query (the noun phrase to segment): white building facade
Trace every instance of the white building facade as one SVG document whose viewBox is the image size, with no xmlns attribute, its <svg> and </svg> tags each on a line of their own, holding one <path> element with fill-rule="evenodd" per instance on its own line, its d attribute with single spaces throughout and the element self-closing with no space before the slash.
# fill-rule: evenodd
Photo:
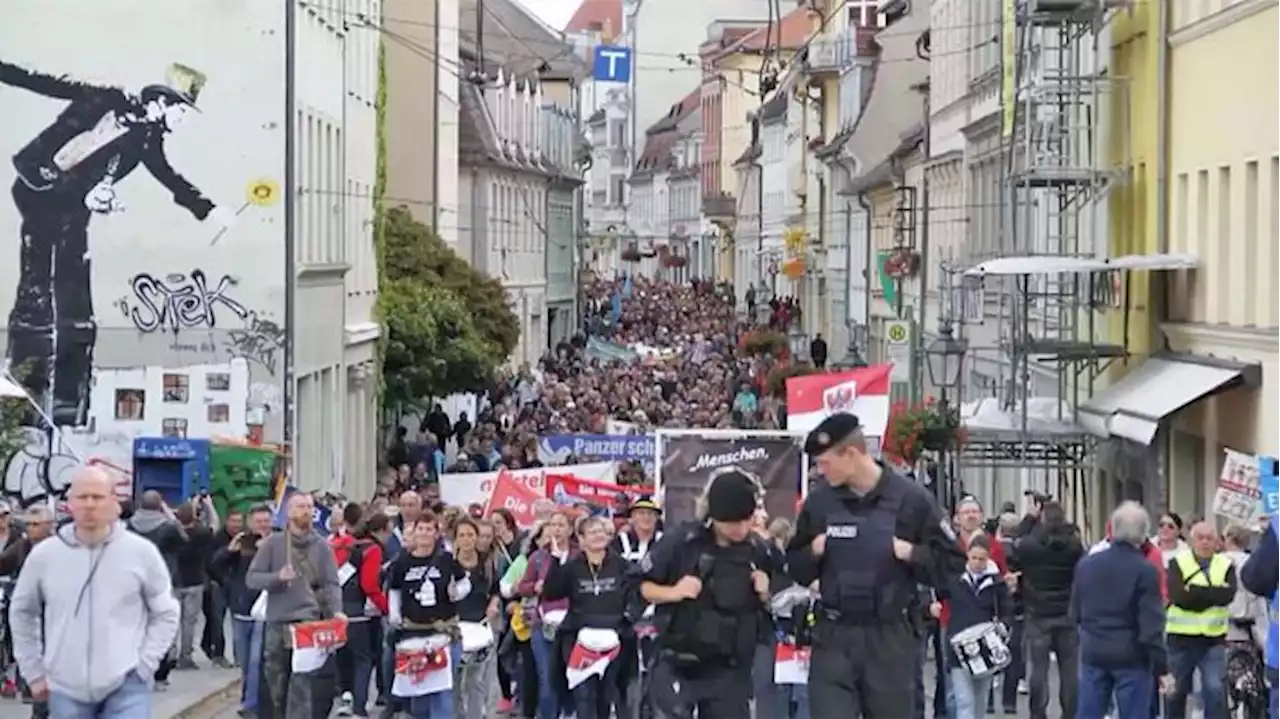
<svg viewBox="0 0 1280 719">
<path fill-rule="evenodd" d="M 4 303 L 6 362 L 56 426 L 51 430 L 32 424 L 29 450 L 5 461 L 5 492 L 24 502 L 37 495 L 61 496 L 67 475 L 46 471 L 62 462 L 94 462 L 114 469 L 120 482 L 132 482 L 135 440 L 164 442 L 193 455 L 210 439 L 291 444 L 294 483 L 305 488 L 333 488 L 360 495 L 371 489 L 376 459 L 376 396 L 370 374 L 379 327 L 373 317 L 378 275 L 372 237 L 378 35 L 350 29 L 342 12 L 301 3 L 231 7 L 202 1 L 125 16 L 124 4 L 22 1 L 9 8 L 0 35 L 0 97 L 7 114 L 0 130 L 0 152 L 13 158 L 0 172 L 15 194 L 0 204 L 0 235 L 11 238 L 10 261 L 0 263 L 0 305 Z M 216 44 L 189 42 L 192 23 L 227 40 Z M 122 46 L 111 39 L 124 21 L 137 42 Z M 60 26 L 57 37 L 30 34 L 36 26 Z M 297 31 L 295 48 L 282 46 L 290 21 Z M 75 127 L 104 127 L 104 133 L 80 135 Z M 296 60 L 292 85 L 286 76 L 290 53 Z M 73 97 L 65 89 L 71 80 L 82 83 Z M 141 482 L 173 480 L 149 474 Z"/>
</svg>

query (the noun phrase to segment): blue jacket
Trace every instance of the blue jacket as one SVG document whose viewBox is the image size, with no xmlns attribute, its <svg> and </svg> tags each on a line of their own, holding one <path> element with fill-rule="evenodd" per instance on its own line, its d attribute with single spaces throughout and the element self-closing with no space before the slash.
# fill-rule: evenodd
<svg viewBox="0 0 1280 719">
<path fill-rule="evenodd" d="M 1165 644 L 1165 611 L 1156 570 L 1140 549 L 1130 544 L 1117 542 L 1106 549 L 1085 556 L 1076 567 L 1070 613 L 1079 630 L 1079 650 L 1082 663 L 1105 669 L 1150 668 L 1157 676 L 1168 673 L 1168 660 Z"/>
<path fill-rule="evenodd" d="M 975 577 L 967 571 L 960 576 L 951 580 L 946 591 L 950 612 L 947 632 L 952 636 L 975 625 L 996 621 L 1008 625 L 1013 615 L 1013 602 L 998 569 L 992 561 L 985 572 Z M 953 665 L 956 661 L 954 653 L 948 652 L 949 660 Z"/>
<path fill-rule="evenodd" d="M 1247 590 L 1268 599 L 1273 619 L 1270 623 L 1267 644 L 1265 649 L 1267 665 L 1274 670 L 1280 665 L 1280 631 L 1274 618 L 1277 606 L 1278 575 L 1280 575 L 1280 551 L 1277 540 L 1277 521 L 1273 519 L 1254 552 L 1240 570 L 1239 580 Z"/>
</svg>

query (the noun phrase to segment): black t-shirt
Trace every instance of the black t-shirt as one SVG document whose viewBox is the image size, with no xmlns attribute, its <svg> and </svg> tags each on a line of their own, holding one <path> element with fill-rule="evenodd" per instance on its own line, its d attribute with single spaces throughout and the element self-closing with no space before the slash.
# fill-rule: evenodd
<svg viewBox="0 0 1280 719">
<path fill-rule="evenodd" d="M 612 552 L 606 552 L 600 566 L 591 566 L 585 554 L 579 553 L 573 555 L 562 565 L 558 559 L 553 560 L 544 581 L 542 596 L 546 600 L 569 599 L 568 615 L 563 626 L 568 629 L 587 627 L 609 628 L 618 627 L 629 608 L 634 613 L 638 600 L 636 575 L 629 562 Z"/>
<path fill-rule="evenodd" d="M 458 617 L 462 621 L 479 622 L 484 620 L 490 599 L 499 593 L 498 578 L 491 564 L 482 556 L 479 563 L 475 568 L 468 570 L 471 584 L 471 591 L 456 604 Z"/>
<path fill-rule="evenodd" d="M 409 623 L 426 624 L 456 617 L 458 611 L 448 592 L 449 584 L 469 576 L 467 571 L 457 563 L 452 554 L 439 548 L 427 556 L 415 556 L 408 552 L 401 553 L 393 563 L 389 578 L 389 589 L 401 592 L 401 607 L 403 618 Z"/>
</svg>

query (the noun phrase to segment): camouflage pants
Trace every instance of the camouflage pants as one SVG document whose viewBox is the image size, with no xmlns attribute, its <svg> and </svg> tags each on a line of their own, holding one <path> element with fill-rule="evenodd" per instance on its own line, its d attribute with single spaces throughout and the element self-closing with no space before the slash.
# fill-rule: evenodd
<svg viewBox="0 0 1280 719">
<path fill-rule="evenodd" d="M 313 719 L 313 683 L 311 675 L 295 675 L 292 671 L 292 643 L 288 623 L 272 622 L 266 624 L 263 642 L 263 671 L 273 711 L 272 716 L 284 719 Z"/>
</svg>

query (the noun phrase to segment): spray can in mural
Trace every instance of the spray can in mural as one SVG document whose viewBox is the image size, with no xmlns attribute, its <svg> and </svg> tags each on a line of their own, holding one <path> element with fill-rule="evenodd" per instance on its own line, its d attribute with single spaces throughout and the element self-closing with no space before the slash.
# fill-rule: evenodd
<svg viewBox="0 0 1280 719">
<path fill-rule="evenodd" d="M 9 0 L 0 30 L 0 158 L 0 254 L 0 341 L 7 365 L 49 421 L 31 412 L 26 448 L 3 461 L 5 493 L 23 504 L 62 494 L 75 467 L 90 461 L 111 469 L 126 492 L 131 488 L 133 439 L 144 437 L 280 439 L 283 408 L 286 251 L 281 190 L 285 172 L 285 11 L 283 3 L 227 3 L 211 0 L 156 4 L 125 0 Z M 191 28 L 218 42 L 192 41 Z M 32 33 L 32 27 L 57 27 L 58 33 Z"/>
</svg>

